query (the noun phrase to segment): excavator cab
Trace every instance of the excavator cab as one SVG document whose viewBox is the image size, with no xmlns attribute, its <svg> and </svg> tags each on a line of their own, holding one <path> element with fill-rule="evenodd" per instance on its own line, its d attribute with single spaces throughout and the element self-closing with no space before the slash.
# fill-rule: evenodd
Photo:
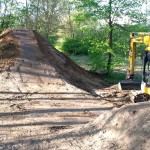
<svg viewBox="0 0 150 150">
<path fill-rule="evenodd" d="M 145 93 L 150 95 L 150 33 L 142 32 L 136 33 L 132 32 L 131 34 L 130 32 L 130 38 L 129 43 L 130 47 L 129 60 L 129 68 L 127 73 L 127 77 L 126 80 L 124 80 L 118 83 L 118 86 L 119 90 L 140 90 L 140 89 Z M 137 49 L 136 44 L 138 43 L 144 43 L 146 47 L 144 51 L 143 66 L 142 76 L 142 80 L 136 80 L 135 77 L 135 64 Z"/>
<path fill-rule="evenodd" d="M 142 62 L 144 62 L 143 65 L 143 73 L 141 86 L 141 90 L 145 93 L 149 95 L 150 95 L 150 51 L 145 51 L 144 61 Z"/>
<path fill-rule="evenodd" d="M 147 86 L 150 86 L 150 52 L 146 51 L 145 52 L 144 60 L 143 73 L 143 78 L 142 76 L 143 82 L 145 82 Z"/>
</svg>

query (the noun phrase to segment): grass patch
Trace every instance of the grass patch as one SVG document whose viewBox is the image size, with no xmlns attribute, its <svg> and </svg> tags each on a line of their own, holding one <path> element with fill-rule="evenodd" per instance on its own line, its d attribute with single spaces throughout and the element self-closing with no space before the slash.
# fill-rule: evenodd
<svg viewBox="0 0 150 150">
<path fill-rule="evenodd" d="M 114 72 L 116 71 L 113 72 L 110 74 L 103 76 L 102 75 L 102 80 L 103 80 L 108 83 L 111 84 L 116 84 L 120 82 L 121 81 L 126 79 L 126 72 Z M 135 74 L 134 79 L 138 80 L 142 80 L 142 76 L 138 74 Z"/>
<path fill-rule="evenodd" d="M 106 75 L 101 78 L 108 83 L 112 84 L 116 84 L 120 82 L 121 81 L 126 79 L 126 73 L 113 72 L 110 74 Z"/>
<path fill-rule="evenodd" d="M 90 60 L 88 55 L 71 55 L 69 56 L 72 61 L 73 61 L 78 65 L 83 68 L 87 70 L 90 70 L 91 68 L 90 64 L 91 64 Z"/>
<path fill-rule="evenodd" d="M 58 42 L 54 45 L 55 48 L 61 52 L 63 52 L 62 47 L 62 45 L 64 41 L 64 39 L 60 38 L 56 41 Z"/>
<path fill-rule="evenodd" d="M 55 47 L 58 51 L 62 52 L 61 45 L 56 45 Z"/>
<path fill-rule="evenodd" d="M 115 59 L 116 63 L 114 68 L 115 68 L 113 72 L 109 74 L 104 74 L 106 73 L 100 72 L 96 73 L 96 72 L 92 70 L 91 62 L 88 55 L 69 55 L 70 59 L 73 61 L 78 65 L 83 68 L 87 70 L 91 73 L 93 74 L 97 74 L 102 80 L 110 84 L 116 84 L 120 82 L 121 81 L 126 79 L 126 75 L 128 66 L 129 63 L 127 59 L 123 58 L 117 59 L 119 60 Z M 138 71 L 135 71 L 135 79 L 140 80 L 142 79 L 141 75 L 139 73 L 141 72 L 140 68 Z M 118 60 L 118 64 L 117 62 Z"/>
</svg>

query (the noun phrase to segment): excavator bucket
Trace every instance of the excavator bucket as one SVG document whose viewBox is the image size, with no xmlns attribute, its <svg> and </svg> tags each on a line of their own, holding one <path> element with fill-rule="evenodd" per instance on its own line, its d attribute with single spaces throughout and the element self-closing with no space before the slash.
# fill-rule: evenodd
<svg viewBox="0 0 150 150">
<path fill-rule="evenodd" d="M 141 81 L 139 80 L 131 80 L 127 79 L 125 80 L 124 80 L 118 83 L 118 88 L 120 91 L 125 90 L 140 90 L 141 88 Z"/>
</svg>

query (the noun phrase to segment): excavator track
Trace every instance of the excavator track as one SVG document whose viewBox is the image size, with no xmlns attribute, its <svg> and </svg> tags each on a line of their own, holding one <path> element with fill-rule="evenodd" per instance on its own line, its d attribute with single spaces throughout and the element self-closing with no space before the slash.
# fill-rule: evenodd
<svg viewBox="0 0 150 150">
<path fill-rule="evenodd" d="M 142 92 L 143 91 L 136 90 L 132 90 L 132 92 L 131 90 L 129 94 L 130 100 L 134 103 L 145 102 L 150 100 L 150 95 L 147 94 Z"/>
</svg>

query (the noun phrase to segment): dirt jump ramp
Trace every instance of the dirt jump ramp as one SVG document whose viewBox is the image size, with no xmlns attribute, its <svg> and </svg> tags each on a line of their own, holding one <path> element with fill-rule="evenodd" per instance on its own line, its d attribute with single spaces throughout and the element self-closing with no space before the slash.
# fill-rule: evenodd
<svg viewBox="0 0 150 150">
<path fill-rule="evenodd" d="M 23 145 L 43 138 L 43 140 L 56 134 L 60 130 L 62 130 L 90 122 L 103 112 L 111 109 L 115 106 L 107 101 L 97 99 L 101 97 L 97 97 L 93 96 L 97 88 L 102 88 L 103 86 L 101 80 L 93 76 L 83 69 L 74 64 L 69 58 L 52 47 L 39 35 L 29 30 L 11 30 L 2 34 L 0 42 L 4 44 L 7 52 L 14 52 L 13 63 L 5 63 L 9 60 L 8 58 L 4 59 L 4 57 L 9 55 L 3 55 L 0 60 L 4 64 L 0 66 L 0 149 L 19 149 L 17 150 L 25 149 L 43 149 L 38 146 L 34 147 L 30 146 L 24 147 Z M 13 44 L 13 50 L 11 45 L 10 49 L 7 49 L 10 42 Z M 17 55 L 14 53 L 17 52 Z"/>
<path fill-rule="evenodd" d="M 52 46 L 39 34 L 35 31 L 34 32 L 35 36 L 39 46 L 43 54 L 43 57 L 48 59 L 49 63 L 56 69 L 59 74 L 65 81 L 69 82 L 74 85 L 84 90 L 93 94 L 97 94 L 93 91 L 96 89 L 103 88 L 104 86 L 104 85 L 103 81 L 96 77 L 92 75 L 82 68 L 70 60 L 66 55 L 62 53 L 57 50 Z"/>
<path fill-rule="evenodd" d="M 23 74 L 26 74 L 26 76 L 22 75 L 22 79 L 26 82 L 39 82 L 44 83 L 49 82 L 50 78 L 52 79 L 55 73 L 57 77 L 58 77 L 65 82 L 66 82 L 73 85 L 94 95 L 96 95 L 95 91 L 104 87 L 105 85 L 103 81 L 99 78 L 91 74 L 70 60 L 70 58 L 65 55 L 57 50 L 52 46 L 39 34 L 35 31 L 33 32 L 29 30 L 12 30 L 13 33 L 18 40 L 19 44 L 20 58 L 16 61 L 15 66 L 10 69 L 16 71 L 17 71 Z M 27 75 L 31 74 L 33 76 L 27 76 Z M 5 35 L 4 33 L 3 36 Z"/>
</svg>

